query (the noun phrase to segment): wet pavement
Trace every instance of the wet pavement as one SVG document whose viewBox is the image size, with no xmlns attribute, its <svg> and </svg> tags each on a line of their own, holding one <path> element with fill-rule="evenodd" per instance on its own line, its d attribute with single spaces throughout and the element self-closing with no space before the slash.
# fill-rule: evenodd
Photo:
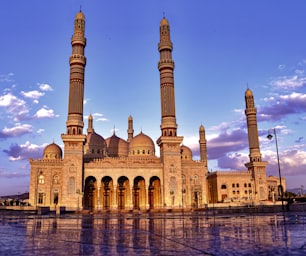
<svg viewBox="0 0 306 256">
<path fill-rule="evenodd" d="M 302 212 L 297 213 L 257 214 L 216 215 L 207 212 L 138 214 L 129 213 L 123 214 L 87 214 L 39 215 L 10 211 L 0 211 L 0 255 L 177 255 L 306 255 L 306 213 Z"/>
</svg>

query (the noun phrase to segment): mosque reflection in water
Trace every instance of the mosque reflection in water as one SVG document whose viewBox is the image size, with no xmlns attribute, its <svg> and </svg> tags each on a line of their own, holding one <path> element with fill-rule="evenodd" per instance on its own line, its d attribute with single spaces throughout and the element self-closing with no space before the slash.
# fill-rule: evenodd
<svg viewBox="0 0 306 256">
<path fill-rule="evenodd" d="M 25 219 L 22 224 L 26 229 L 24 248 L 18 248 L 19 252 L 25 255 L 30 255 L 46 252 L 51 255 L 98 255 L 178 255 L 187 254 L 191 255 L 202 254 L 216 254 L 238 255 L 252 253 L 273 253 L 286 254 L 292 252 L 303 255 L 306 251 L 304 247 L 306 240 L 305 216 L 262 215 L 250 216 L 217 216 L 201 214 L 181 214 L 146 214 L 90 215 L 32 216 Z M 3 217 L 1 225 L 9 225 Z"/>
</svg>

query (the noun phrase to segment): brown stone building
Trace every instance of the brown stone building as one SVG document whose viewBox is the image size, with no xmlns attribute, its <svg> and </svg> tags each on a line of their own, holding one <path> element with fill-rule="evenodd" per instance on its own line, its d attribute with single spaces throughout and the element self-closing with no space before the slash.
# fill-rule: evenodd
<svg viewBox="0 0 306 256">
<path fill-rule="evenodd" d="M 72 48 L 72 53 L 70 57 L 70 80 L 66 131 L 62 136 L 64 147 L 64 154 L 59 146 L 53 143 L 46 147 L 42 159 L 30 159 L 31 168 L 30 181 L 30 204 L 37 206 L 62 206 L 72 210 L 81 209 L 118 210 L 203 207 L 215 197 L 219 199 L 235 196 L 232 192 L 225 192 L 230 183 L 223 177 L 236 178 L 236 174 L 229 172 L 222 174 L 217 173 L 208 175 L 205 130 L 201 124 L 199 132 L 200 161 L 193 160 L 192 151 L 187 147 L 182 145 L 183 137 L 177 135 L 177 128 L 175 106 L 174 79 L 174 62 L 172 58 L 172 43 L 170 39 L 170 28 L 167 19 L 163 18 L 160 23 L 160 41 L 158 45 L 160 56 L 158 67 L 160 74 L 161 128 L 161 136 L 156 140 L 161 152 L 159 158 L 155 154 L 155 146 L 152 139 L 142 132 L 134 136 L 133 121 L 132 115 L 127 118 L 127 140 L 120 138 L 114 133 L 111 137 L 105 139 L 94 131 L 93 118 L 90 114 L 88 119 L 87 134 L 84 133 L 83 110 L 84 86 L 84 77 L 86 62 L 84 52 L 86 44 L 85 31 L 85 18 L 83 12 L 78 12 L 75 18 L 74 25 L 74 32 L 71 40 Z M 249 89 L 246 93 L 246 113 L 248 125 L 250 148 L 250 162 L 246 164 L 248 170 L 244 172 L 239 172 L 237 177 L 247 184 L 246 194 L 250 194 L 249 184 L 253 185 L 252 190 L 260 193 L 259 201 L 268 199 L 267 181 L 265 168 L 267 163 L 261 161 L 257 131 L 256 112 L 252 93 Z M 217 185 L 214 197 L 209 192 Z M 222 190 L 219 195 L 218 186 Z"/>
</svg>

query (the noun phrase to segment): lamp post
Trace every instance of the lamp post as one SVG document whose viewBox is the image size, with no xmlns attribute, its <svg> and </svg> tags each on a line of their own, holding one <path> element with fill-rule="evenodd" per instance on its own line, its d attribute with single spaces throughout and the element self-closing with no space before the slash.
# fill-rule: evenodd
<svg viewBox="0 0 306 256">
<path fill-rule="evenodd" d="M 278 190 L 279 188 L 279 193 L 281 197 L 282 206 L 282 210 L 284 209 L 283 198 L 283 189 L 282 184 L 281 173 L 279 157 L 278 147 L 277 136 L 275 128 L 272 129 L 275 137 L 276 150 L 277 156 L 278 165 L 279 179 L 280 184 Z M 270 141 L 273 137 L 274 136 L 269 133 L 267 136 L 267 137 Z"/>
</svg>

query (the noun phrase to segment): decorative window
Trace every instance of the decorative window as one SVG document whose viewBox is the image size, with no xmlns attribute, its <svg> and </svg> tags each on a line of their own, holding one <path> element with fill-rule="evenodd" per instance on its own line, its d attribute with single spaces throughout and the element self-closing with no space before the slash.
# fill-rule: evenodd
<svg viewBox="0 0 306 256">
<path fill-rule="evenodd" d="M 181 176 L 182 180 L 182 184 L 186 184 L 186 179 L 185 175 L 183 175 Z"/>
<path fill-rule="evenodd" d="M 235 186 L 234 182 L 232 185 L 233 189 Z"/>
<path fill-rule="evenodd" d="M 227 188 L 225 184 L 222 184 L 221 187 L 221 189 L 226 189 Z"/>
<path fill-rule="evenodd" d="M 175 171 L 174 165 L 172 164 L 171 164 L 169 169 L 170 173 L 174 173 Z"/>
<path fill-rule="evenodd" d="M 44 197 L 44 193 L 39 193 L 38 196 L 38 204 L 43 204 L 44 200 L 43 201 Z"/>
<path fill-rule="evenodd" d="M 70 177 L 69 180 L 68 189 L 69 187 L 68 192 L 70 194 L 74 194 L 75 192 L 75 178 L 74 177 Z"/>
<path fill-rule="evenodd" d="M 170 194 L 173 194 L 171 195 L 175 194 L 176 186 L 176 178 L 172 176 L 171 178 L 170 176 L 170 187 L 169 185 L 170 190 Z"/>
<path fill-rule="evenodd" d="M 194 177 L 194 184 L 198 184 L 198 176 L 196 174 Z"/>
<path fill-rule="evenodd" d="M 239 184 L 237 182 L 236 187 L 239 188 Z"/>
<path fill-rule="evenodd" d="M 45 179 L 43 175 L 41 175 L 43 174 L 39 175 L 38 180 L 39 185 L 40 184 L 44 184 L 45 183 Z"/>
<path fill-rule="evenodd" d="M 53 178 L 53 183 L 55 184 L 59 184 L 59 176 L 57 175 L 56 174 Z"/>
</svg>

